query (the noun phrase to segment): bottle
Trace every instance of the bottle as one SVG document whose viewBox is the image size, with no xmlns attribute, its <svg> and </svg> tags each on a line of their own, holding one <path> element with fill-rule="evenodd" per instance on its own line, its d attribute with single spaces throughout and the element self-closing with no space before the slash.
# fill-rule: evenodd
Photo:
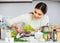
<svg viewBox="0 0 60 43">
<path fill-rule="evenodd" d="M 0 29 L 0 40 L 1 38 L 1 27 Z"/>
<path fill-rule="evenodd" d="M 2 22 L 2 15 L 0 15 L 0 40 L 1 38 L 1 34 Z"/>
<path fill-rule="evenodd" d="M 47 26 L 43 26 L 42 30 L 43 28 L 43 37 L 46 42 L 48 39 L 48 33 L 49 27 Z"/>
<path fill-rule="evenodd" d="M 56 37 L 56 29 L 53 29 L 53 41 L 55 42 L 57 40 Z"/>
<path fill-rule="evenodd" d="M 52 28 L 53 27 L 49 26 L 50 38 L 51 40 L 53 36 L 52 32 Z"/>
<path fill-rule="evenodd" d="M 5 38 L 5 28 L 6 30 L 5 26 L 6 28 L 6 23 L 4 21 L 3 19 L 1 25 L 2 25 L 1 32 L 1 39 L 4 40 Z"/>
<path fill-rule="evenodd" d="M 4 40 L 5 40 L 7 28 L 5 20 L 6 20 L 5 17 L 2 17 L 1 26 L 2 27 L 1 30 L 1 39 Z"/>
<path fill-rule="evenodd" d="M 48 42 L 50 39 L 50 32 L 48 32 Z"/>
<path fill-rule="evenodd" d="M 43 37 L 46 42 L 47 40 L 47 32 L 43 32 Z"/>
<path fill-rule="evenodd" d="M 0 21 L 0 40 L 1 38 L 1 19 Z"/>
</svg>

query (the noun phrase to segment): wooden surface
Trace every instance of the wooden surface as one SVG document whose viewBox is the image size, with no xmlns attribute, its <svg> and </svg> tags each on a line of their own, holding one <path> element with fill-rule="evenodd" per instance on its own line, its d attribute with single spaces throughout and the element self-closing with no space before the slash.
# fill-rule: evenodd
<svg viewBox="0 0 60 43">
<path fill-rule="evenodd" d="M 57 33 L 57 41 L 60 41 L 60 29 L 56 29 Z"/>
</svg>

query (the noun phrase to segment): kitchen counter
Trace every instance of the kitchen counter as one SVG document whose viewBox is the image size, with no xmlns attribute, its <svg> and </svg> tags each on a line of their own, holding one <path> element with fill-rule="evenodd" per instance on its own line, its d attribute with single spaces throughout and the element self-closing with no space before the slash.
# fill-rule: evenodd
<svg viewBox="0 0 60 43">
<path fill-rule="evenodd" d="M 53 42 L 54 41 L 44 41 L 46 42 L 39 41 L 35 40 L 37 41 L 25 42 L 10 42 L 11 43 L 53 43 Z M 7 43 L 3 40 L 0 40 L 0 43 Z M 60 43 L 60 42 L 54 42 L 54 43 Z M 8 42 L 8 43 L 9 43 L 9 42 Z"/>
</svg>

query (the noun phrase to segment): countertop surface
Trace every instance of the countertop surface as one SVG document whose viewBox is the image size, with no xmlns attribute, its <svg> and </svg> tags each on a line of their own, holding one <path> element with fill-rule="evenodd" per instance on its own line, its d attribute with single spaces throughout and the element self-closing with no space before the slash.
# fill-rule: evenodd
<svg viewBox="0 0 60 43">
<path fill-rule="evenodd" d="M 37 41 L 25 42 L 7 42 L 3 40 L 0 40 L 0 43 L 60 43 L 60 42 L 56 42 L 50 41 L 44 41 L 46 42 L 39 41 L 35 40 Z"/>
</svg>

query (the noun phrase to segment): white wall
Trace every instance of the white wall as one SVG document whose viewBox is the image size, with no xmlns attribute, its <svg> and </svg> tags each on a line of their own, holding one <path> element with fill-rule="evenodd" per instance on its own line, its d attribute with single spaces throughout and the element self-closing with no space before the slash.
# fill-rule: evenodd
<svg viewBox="0 0 60 43">
<path fill-rule="evenodd" d="M 1 14 L 5 16 L 12 16 L 13 17 L 18 16 L 22 14 L 23 14 L 34 11 L 34 6 L 39 2 L 41 1 L 35 1 L 32 3 L 0 3 L 0 14 Z M 51 24 L 54 25 L 52 24 L 59 25 L 60 25 L 60 19 L 59 21 L 60 15 L 60 3 L 56 2 L 46 1 L 43 2 L 47 3 L 48 7 L 48 10 L 47 14 L 50 18 L 50 24 Z"/>
</svg>

